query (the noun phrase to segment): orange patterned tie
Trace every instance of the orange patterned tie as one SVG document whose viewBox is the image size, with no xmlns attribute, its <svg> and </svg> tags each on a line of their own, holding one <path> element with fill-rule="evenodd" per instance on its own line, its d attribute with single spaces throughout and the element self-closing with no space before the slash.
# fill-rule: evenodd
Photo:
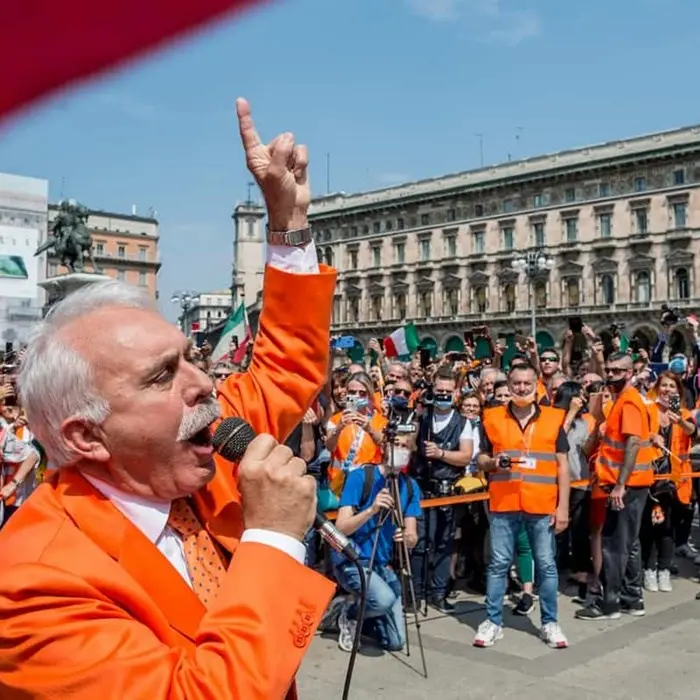
<svg viewBox="0 0 700 700">
<path fill-rule="evenodd" d="M 215 600 L 222 582 L 225 571 L 222 554 L 213 538 L 202 525 L 189 503 L 187 498 L 179 498 L 172 502 L 168 525 L 182 537 L 186 561 L 195 592 L 203 604 L 207 607 Z"/>
</svg>

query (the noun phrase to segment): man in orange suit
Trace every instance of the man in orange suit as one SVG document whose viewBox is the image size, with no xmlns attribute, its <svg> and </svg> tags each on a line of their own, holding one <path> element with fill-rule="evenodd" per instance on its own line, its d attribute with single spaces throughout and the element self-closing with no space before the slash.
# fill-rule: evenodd
<svg viewBox="0 0 700 700">
<path fill-rule="evenodd" d="M 289 449 L 279 444 L 302 418 L 325 379 L 335 272 L 318 266 L 305 215 L 310 201 L 306 150 L 287 133 L 264 146 L 255 132 L 247 103 L 236 104 L 247 163 L 263 191 L 269 216 L 268 257 L 260 328 L 249 372 L 228 378 L 217 405 L 208 378 L 188 361 L 186 338 L 160 316 L 140 291 L 115 281 L 80 290 L 58 305 L 36 331 L 24 359 L 19 385 L 33 430 L 59 474 L 39 487 L 0 534 L 0 695 L 3 699 L 156 700 L 280 699 L 294 697 L 294 676 L 335 587 L 304 565 L 303 539 L 315 515 L 315 483 Z M 220 415 L 242 415 L 260 433 L 234 473 L 233 465 L 213 456 L 209 428 Z"/>
</svg>

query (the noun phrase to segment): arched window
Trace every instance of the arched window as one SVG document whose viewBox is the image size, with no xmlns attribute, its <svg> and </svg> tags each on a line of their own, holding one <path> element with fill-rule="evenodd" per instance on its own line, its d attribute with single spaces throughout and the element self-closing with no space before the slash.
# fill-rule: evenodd
<svg viewBox="0 0 700 700">
<path fill-rule="evenodd" d="M 678 268 L 675 272 L 675 299 L 690 299 L 690 282 L 688 268 Z"/>
<path fill-rule="evenodd" d="M 636 279 L 636 301 L 639 303 L 649 303 L 651 300 L 651 282 L 650 273 L 645 270 L 637 272 Z"/>
<path fill-rule="evenodd" d="M 547 307 L 547 292 L 546 283 L 542 281 L 536 283 L 534 289 L 534 294 L 536 307 L 541 309 Z"/>
<path fill-rule="evenodd" d="M 566 283 L 567 297 L 567 305 L 570 307 L 578 307 L 580 304 L 580 284 L 578 278 L 569 278 Z"/>
<path fill-rule="evenodd" d="M 325 250 L 325 264 L 331 267 L 335 266 L 334 265 L 334 258 L 333 251 L 331 247 L 326 247 Z"/>
<path fill-rule="evenodd" d="M 602 292 L 602 303 L 606 305 L 612 305 L 615 301 L 615 293 L 613 276 L 609 274 L 605 274 L 601 276 L 600 285 Z"/>
<path fill-rule="evenodd" d="M 503 291 L 504 305 L 504 309 L 506 312 L 513 313 L 516 309 L 516 295 L 515 286 L 512 284 L 506 284 Z"/>
<path fill-rule="evenodd" d="M 486 288 L 482 286 L 474 288 L 474 304 L 476 308 L 476 312 L 481 313 L 485 313 L 487 308 L 487 301 Z"/>
</svg>

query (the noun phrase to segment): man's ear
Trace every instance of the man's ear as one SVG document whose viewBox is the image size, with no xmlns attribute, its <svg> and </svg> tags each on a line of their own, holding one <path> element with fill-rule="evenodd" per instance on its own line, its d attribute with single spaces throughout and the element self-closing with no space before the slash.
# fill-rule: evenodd
<svg viewBox="0 0 700 700">
<path fill-rule="evenodd" d="M 110 454 L 104 443 L 104 435 L 100 428 L 81 418 L 71 417 L 64 421 L 61 427 L 61 435 L 66 446 L 80 461 L 105 462 L 110 459 Z"/>
</svg>

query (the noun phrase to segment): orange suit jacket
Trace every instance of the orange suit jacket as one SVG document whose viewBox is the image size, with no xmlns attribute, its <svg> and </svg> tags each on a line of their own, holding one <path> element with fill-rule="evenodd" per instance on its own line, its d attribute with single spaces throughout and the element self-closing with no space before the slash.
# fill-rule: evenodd
<svg viewBox="0 0 700 700">
<path fill-rule="evenodd" d="M 74 469 L 61 469 L 55 479 L 41 485 L 0 532 L 0 696 L 3 700 L 72 698 L 76 700 L 269 700 L 295 696 L 293 678 L 334 590 L 334 585 L 278 549 L 257 543 L 238 543 L 244 528 L 239 496 L 232 465 L 219 459 L 214 479 L 194 497 L 200 518 L 217 541 L 233 556 L 217 601 L 207 610 L 155 545 Z M 230 378 L 221 395 L 223 415 L 238 414 L 250 421 L 258 432 L 269 432 L 283 441 L 300 420 L 326 378 L 330 316 L 336 274 L 324 267 L 319 275 L 295 275 L 268 267 L 264 288 L 264 304 L 250 372 Z"/>
</svg>

